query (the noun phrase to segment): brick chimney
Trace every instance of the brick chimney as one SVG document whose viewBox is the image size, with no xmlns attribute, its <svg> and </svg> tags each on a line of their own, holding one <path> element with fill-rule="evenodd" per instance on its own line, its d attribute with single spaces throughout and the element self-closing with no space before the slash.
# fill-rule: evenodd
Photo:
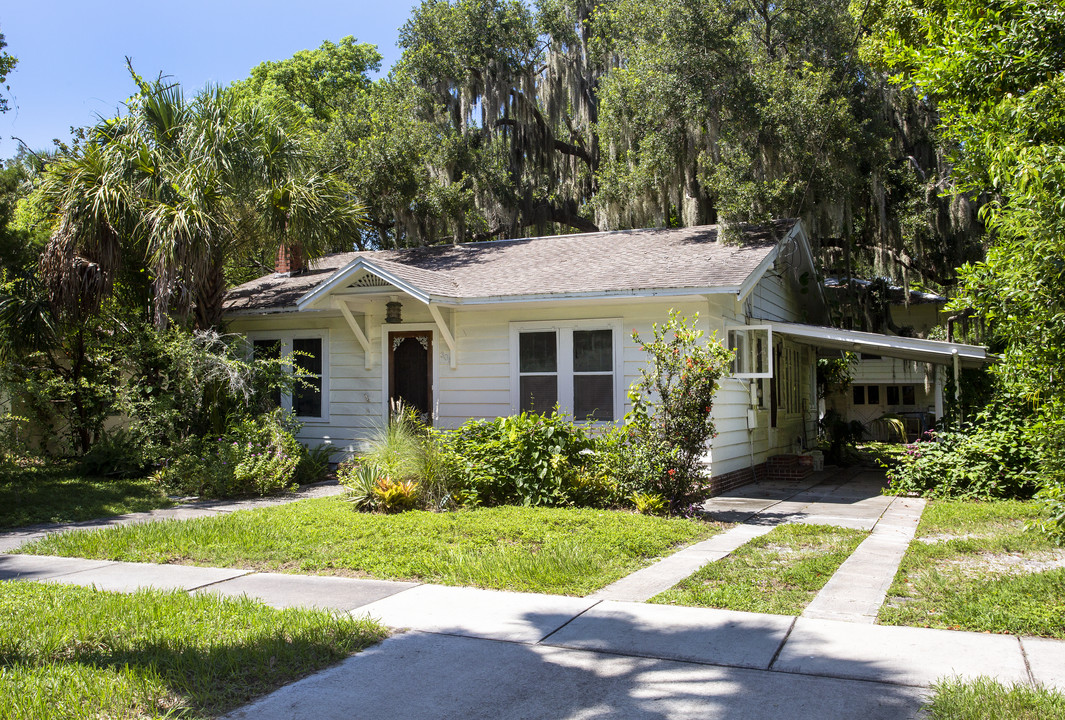
<svg viewBox="0 0 1065 720">
<path fill-rule="evenodd" d="M 275 272 L 279 274 L 289 275 L 301 272 L 305 267 L 304 259 L 301 246 L 297 242 L 290 245 L 286 244 L 282 244 L 279 249 L 275 265 Z"/>
</svg>

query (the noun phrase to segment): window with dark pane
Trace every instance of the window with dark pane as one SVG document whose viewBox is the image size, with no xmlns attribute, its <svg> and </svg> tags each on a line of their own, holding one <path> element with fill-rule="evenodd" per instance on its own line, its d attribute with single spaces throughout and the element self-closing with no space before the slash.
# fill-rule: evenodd
<svg viewBox="0 0 1065 720">
<path fill-rule="evenodd" d="M 281 358 L 281 341 L 277 339 L 265 339 L 253 341 L 253 359 L 260 360 L 266 359 L 275 360 Z M 272 388 L 264 391 L 272 407 L 281 407 L 281 392 L 280 388 Z"/>
<path fill-rule="evenodd" d="M 546 332 L 529 332 L 520 334 L 519 343 L 519 372 L 524 373 L 557 373 L 557 337 L 554 331 Z"/>
<path fill-rule="evenodd" d="M 916 405 L 915 392 L 915 386 L 911 385 L 902 387 L 902 404 L 907 405 Z"/>
<path fill-rule="evenodd" d="M 322 369 L 323 365 L 322 342 L 320 338 L 293 339 L 294 364 L 304 375 L 295 388 L 293 395 L 293 411 L 298 417 L 322 417 Z"/>
<path fill-rule="evenodd" d="M 573 331 L 574 372 L 611 372 L 613 367 L 612 346 L 612 330 Z"/>
<path fill-rule="evenodd" d="M 553 331 L 519 333 L 519 375 L 520 411 L 525 412 L 550 413 L 558 402 L 558 352 L 557 333 Z"/>
<path fill-rule="evenodd" d="M 520 377 L 519 383 L 520 399 L 520 408 L 521 412 L 551 413 L 558 401 L 558 379 L 556 375 L 526 375 Z"/>
<path fill-rule="evenodd" d="M 868 404 L 875 405 L 880 404 L 880 392 L 879 394 L 880 386 L 878 385 L 870 385 L 867 390 Z"/>
<path fill-rule="evenodd" d="M 900 388 L 897 386 L 886 386 L 886 401 L 888 405 L 898 405 L 900 402 Z"/>
<path fill-rule="evenodd" d="M 853 395 L 853 405 L 861 405 L 865 404 L 865 386 L 861 385 L 854 385 L 852 389 Z"/>
<path fill-rule="evenodd" d="M 614 419 L 613 374 L 574 375 L 574 418 L 578 421 L 610 421 Z"/>
</svg>

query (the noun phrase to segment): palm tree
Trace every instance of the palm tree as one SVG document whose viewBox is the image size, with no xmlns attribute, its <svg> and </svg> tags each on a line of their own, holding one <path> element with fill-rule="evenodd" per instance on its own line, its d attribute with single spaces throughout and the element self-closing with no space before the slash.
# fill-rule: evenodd
<svg viewBox="0 0 1065 720">
<path fill-rule="evenodd" d="M 244 104 L 219 87 L 206 90 L 187 103 L 178 85 L 145 81 L 130 69 L 139 91 L 127 104 L 127 116 L 102 122 L 94 129 L 82 149 L 57 163 L 48 183 L 61 219 L 41 265 L 54 304 L 69 311 L 96 307 L 110 292 L 122 263 L 140 263 L 151 277 L 151 309 L 154 325 L 164 329 L 171 317 L 186 321 L 191 315 L 199 328 L 213 327 L 221 321 L 226 263 L 246 252 L 296 241 L 310 258 L 346 239 L 349 246 L 357 238 L 363 217 L 362 208 L 331 174 L 316 171 L 298 136 L 288 130 L 286 117 L 268 107 Z"/>
</svg>

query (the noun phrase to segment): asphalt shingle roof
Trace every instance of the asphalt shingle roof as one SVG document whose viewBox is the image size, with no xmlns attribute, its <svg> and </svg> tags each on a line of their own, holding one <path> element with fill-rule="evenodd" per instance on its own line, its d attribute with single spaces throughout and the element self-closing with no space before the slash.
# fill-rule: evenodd
<svg viewBox="0 0 1065 720">
<path fill-rule="evenodd" d="M 458 299 L 668 289 L 731 287 L 741 285 L 794 224 L 795 220 L 781 220 L 766 226 L 742 226 L 742 243 L 729 245 L 720 240 L 718 226 L 669 229 L 648 229 L 554 236 L 383 251 L 342 253 L 324 257 L 312 263 L 309 270 L 290 276 L 270 275 L 232 289 L 227 295 L 226 310 L 247 312 L 279 310 L 294 306 L 299 298 L 357 259 L 364 258 L 382 270 L 434 297 Z"/>
</svg>

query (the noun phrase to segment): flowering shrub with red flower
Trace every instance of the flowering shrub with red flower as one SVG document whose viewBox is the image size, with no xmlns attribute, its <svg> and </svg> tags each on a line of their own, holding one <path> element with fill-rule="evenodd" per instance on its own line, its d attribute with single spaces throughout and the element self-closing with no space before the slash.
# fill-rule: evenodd
<svg viewBox="0 0 1065 720">
<path fill-rule="evenodd" d="M 642 446 L 641 456 L 648 459 L 646 488 L 661 495 L 669 502 L 669 513 L 676 514 L 706 498 L 707 470 L 704 461 L 711 440 L 716 434 L 712 416 L 713 401 L 721 379 L 732 359 L 732 354 L 714 337 L 700 343 L 703 332 L 694 328 L 698 314 L 690 320 L 671 310 L 667 323 L 652 325 L 653 339 L 645 341 L 634 330 L 633 339 L 647 354 L 647 362 L 628 394 L 633 407 L 626 419 L 631 442 Z"/>
</svg>

